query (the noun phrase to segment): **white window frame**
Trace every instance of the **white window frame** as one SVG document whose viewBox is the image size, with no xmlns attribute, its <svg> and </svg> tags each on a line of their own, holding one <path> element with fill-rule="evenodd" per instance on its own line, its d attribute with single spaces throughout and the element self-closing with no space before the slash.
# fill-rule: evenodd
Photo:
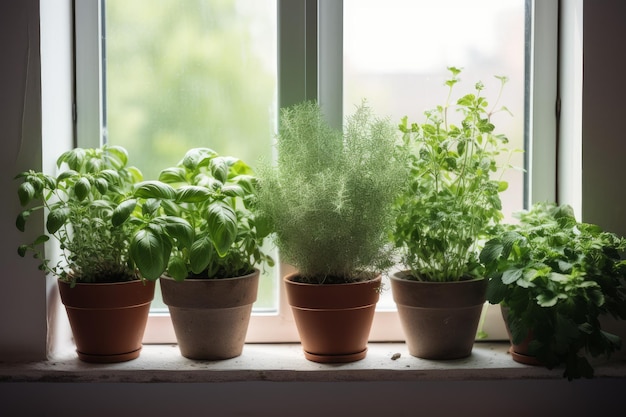
<svg viewBox="0 0 626 417">
<path fill-rule="evenodd" d="M 279 106 L 283 107 L 308 99 L 319 99 L 332 126 L 341 126 L 343 117 L 342 112 L 342 40 L 343 0 L 278 0 L 279 94 Z M 528 116 L 525 128 L 527 165 L 531 174 L 526 180 L 525 206 L 537 201 L 556 201 L 557 165 L 557 119 L 554 111 L 557 102 L 558 58 L 559 0 L 526 0 L 532 23 L 527 38 L 533 46 L 526 58 L 526 70 L 529 74 L 526 110 Z M 102 96 L 104 91 L 101 74 L 101 17 L 102 0 L 75 1 L 76 143 L 82 147 L 99 147 L 106 135 L 103 127 L 104 113 Z M 291 268 L 282 263 L 279 268 L 279 305 L 277 314 L 252 314 L 246 343 L 299 342 L 299 337 L 286 299 L 282 278 Z M 404 338 L 396 311 L 376 311 L 369 341 L 402 341 Z M 171 343 L 176 341 L 169 314 L 151 314 L 145 334 L 144 343 Z M 506 340 L 507 336 L 498 307 L 486 305 L 482 330 L 488 334 L 488 340 Z"/>
</svg>

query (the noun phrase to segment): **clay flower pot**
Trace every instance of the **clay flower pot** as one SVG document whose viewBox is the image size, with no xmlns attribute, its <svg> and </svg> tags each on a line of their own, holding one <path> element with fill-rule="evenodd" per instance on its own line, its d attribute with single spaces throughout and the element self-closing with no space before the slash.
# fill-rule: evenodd
<svg viewBox="0 0 626 417">
<path fill-rule="evenodd" d="M 288 301 L 291 307 L 304 351 L 305 358 L 311 361 L 323 363 L 340 363 L 358 361 L 366 356 L 368 340 L 376 305 L 378 301 L 381 282 L 381 275 L 367 281 L 344 284 L 311 284 L 294 281 L 298 274 L 294 273 L 284 277 Z"/>
<path fill-rule="evenodd" d="M 509 351 L 513 360 L 516 362 L 528 365 L 539 366 L 543 365 L 534 355 L 530 354 L 529 344 L 533 339 L 533 333 L 529 332 L 528 336 L 518 344 L 513 343 L 513 338 L 508 321 L 508 307 L 501 306 L 501 313 L 504 321 L 506 330 L 511 344 Z"/>
<path fill-rule="evenodd" d="M 58 284 L 61 300 L 66 309 L 76 346 L 79 359 L 87 362 L 110 363 L 127 361 L 138 357 L 142 347 L 142 341 L 152 299 L 154 295 L 155 283 L 150 281 L 134 281 L 115 283 L 77 283 L 72 289 L 69 283 L 58 280 Z"/>
<path fill-rule="evenodd" d="M 486 297 L 486 279 L 480 279 L 451 282 L 426 282 L 405 279 L 407 272 L 403 271 L 390 276 L 393 297 L 397 306 L 399 318 L 404 332 L 409 353 L 413 356 L 426 359 L 455 359 L 468 357 L 471 353 L 476 336 L 480 317 Z"/>
<path fill-rule="evenodd" d="M 201 360 L 220 360 L 232 358 L 241 355 L 245 340 L 253 304 L 257 297 L 260 271 L 256 269 L 253 273 L 240 277 L 221 279 L 186 279 L 180 282 L 168 277 L 162 277 L 160 281 L 163 299 L 169 310 L 179 348 L 184 357 Z"/>
</svg>

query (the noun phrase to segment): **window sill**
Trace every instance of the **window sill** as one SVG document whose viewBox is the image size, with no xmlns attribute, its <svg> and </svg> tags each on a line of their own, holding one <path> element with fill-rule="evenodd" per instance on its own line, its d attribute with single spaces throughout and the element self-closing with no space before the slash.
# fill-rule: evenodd
<svg viewBox="0 0 626 417">
<path fill-rule="evenodd" d="M 182 357 L 176 345 L 145 345 L 139 358 L 132 361 L 115 364 L 92 364 L 81 362 L 71 352 L 65 357 L 47 361 L 28 363 L 0 363 L 0 382 L 194 382 L 219 382 L 264 381 L 284 382 L 295 381 L 317 382 L 336 381 L 396 381 L 441 380 L 446 381 L 532 379 L 562 379 L 562 370 L 522 365 L 513 361 L 507 351 L 509 344 L 504 342 L 476 342 L 471 357 L 449 361 L 434 361 L 411 357 L 404 343 L 370 343 L 367 357 L 361 361 L 345 364 L 320 364 L 304 360 L 300 344 L 247 344 L 241 357 L 215 362 L 190 360 Z M 621 352 L 609 361 L 598 361 L 595 365 L 596 377 L 605 378 L 626 377 L 626 356 Z"/>
</svg>

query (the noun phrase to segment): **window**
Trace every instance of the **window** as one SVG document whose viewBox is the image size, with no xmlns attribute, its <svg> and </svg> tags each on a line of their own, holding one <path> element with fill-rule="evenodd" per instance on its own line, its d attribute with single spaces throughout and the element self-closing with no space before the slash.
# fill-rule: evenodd
<svg viewBox="0 0 626 417">
<path fill-rule="evenodd" d="M 76 3 L 78 141 L 81 146 L 98 146 L 94 138 L 125 146 L 134 155 L 144 154 L 150 162 L 132 161 L 149 177 L 156 176 L 151 167 L 173 165 L 191 146 L 209 146 L 226 155 L 236 155 L 253 165 L 258 157 L 271 155 L 271 142 L 279 106 L 285 106 L 307 99 L 317 98 L 331 111 L 331 122 L 339 126 L 343 116 L 365 97 L 377 113 L 399 120 L 404 115 L 419 119 L 425 107 L 439 103 L 447 65 L 466 67 L 462 77 L 467 87 L 480 80 L 489 86 L 493 75 L 506 75 L 511 79 L 502 102 L 514 112 L 513 119 L 497 123 L 526 152 L 516 164 L 525 165 L 532 176 L 512 172 L 505 202 L 505 213 L 516 211 L 530 200 L 553 199 L 553 171 L 538 172 L 555 164 L 536 164 L 535 157 L 549 159 L 555 121 L 541 115 L 554 115 L 556 54 L 540 61 L 536 56 L 550 56 L 550 48 L 556 44 L 556 1 L 536 2 L 529 0 L 422 1 L 408 0 L 287 0 L 176 1 L 166 2 L 105 0 Z M 280 266 L 267 276 L 266 298 L 260 298 L 247 335 L 250 342 L 296 341 L 297 333 L 278 282 L 287 267 Z M 401 340 L 402 336 L 389 291 L 385 292 L 372 331 L 371 340 Z M 154 313 L 146 333 L 146 342 L 170 342 L 175 340 L 168 317 Z M 492 338 L 503 337 L 498 310 L 489 308 L 484 329 Z M 104 43 L 100 43 L 95 28 L 99 26 Z"/>
<path fill-rule="evenodd" d="M 253 165 L 261 158 L 270 159 L 277 106 L 276 0 L 241 0 L 225 2 L 205 1 L 144 1 L 105 0 L 102 8 L 104 38 L 102 75 L 104 86 L 104 140 L 109 143 L 124 146 L 129 152 L 132 164 L 140 168 L 146 179 L 157 179 L 161 169 L 176 165 L 189 148 L 210 147 L 222 155 L 234 155 Z M 261 278 L 256 313 L 277 311 L 278 279 L 274 270 L 269 267 Z M 153 313 L 168 313 L 158 291 L 152 306 Z"/>
</svg>

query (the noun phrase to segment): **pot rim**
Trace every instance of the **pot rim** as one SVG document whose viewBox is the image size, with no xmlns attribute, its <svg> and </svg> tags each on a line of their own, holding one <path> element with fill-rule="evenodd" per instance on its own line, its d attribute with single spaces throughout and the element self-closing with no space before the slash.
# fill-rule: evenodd
<svg viewBox="0 0 626 417">
<path fill-rule="evenodd" d="M 428 285 L 429 284 L 453 284 L 474 282 L 478 281 L 482 281 L 486 279 L 485 277 L 481 277 L 469 279 L 453 281 L 425 281 L 409 279 L 404 277 L 404 276 L 409 274 L 410 270 L 402 270 L 389 275 L 390 279 L 398 281 L 405 282 Z"/>
<path fill-rule="evenodd" d="M 291 285 L 316 287 L 329 286 L 335 287 L 350 286 L 361 284 L 370 284 L 378 281 L 382 281 L 382 272 L 378 272 L 373 274 L 372 278 L 360 281 L 345 283 L 328 284 L 326 283 L 321 284 L 313 283 L 300 282 L 291 280 L 294 277 L 301 274 L 298 272 L 293 272 L 283 276 L 283 281 Z"/>
<path fill-rule="evenodd" d="M 85 282 L 75 282 L 73 286 L 105 286 L 131 284 L 135 284 L 141 283 L 145 285 L 149 285 L 155 283 L 155 281 L 151 280 L 138 278 L 134 280 L 129 281 L 113 282 L 99 282 L 95 283 Z M 59 285 L 60 284 L 68 286 L 72 286 L 73 284 L 60 278 L 56 278 Z"/>
<path fill-rule="evenodd" d="M 178 281 L 172 277 L 167 275 L 163 275 L 158 279 L 164 279 L 170 281 L 179 282 L 183 282 L 187 281 L 192 282 L 197 282 L 216 281 L 225 282 L 237 280 L 245 278 L 252 276 L 256 274 L 260 274 L 260 270 L 258 268 L 254 268 L 253 272 L 248 274 L 234 277 L 218 278 L 186 278 L 182 281 Z"/>
</svg>

